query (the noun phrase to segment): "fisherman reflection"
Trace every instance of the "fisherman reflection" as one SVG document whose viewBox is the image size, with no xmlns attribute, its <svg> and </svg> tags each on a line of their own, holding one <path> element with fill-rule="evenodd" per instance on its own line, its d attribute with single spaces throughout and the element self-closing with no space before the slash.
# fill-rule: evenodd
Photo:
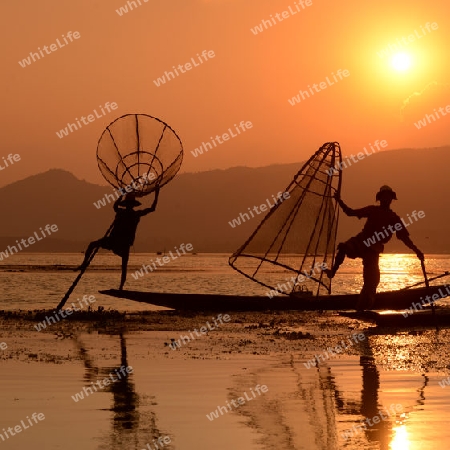
<svg viewBox="0 0 450 450">
<path fill-rule="evenodd" d="M 360 311 L 367 309 L 373 309 L 377 287 L 380 281 L 379 257 L 384 249 L 384 244 L 389 241 L 394 233 L 409 248 L 414 251 L 420 260 L 424 261 L 424 255 L 415 245 L 410 238 L 402 219 L 390 208 L 392 201 L 397 199 L 396 194 L 389 186 L 383 185 L 375 196 L 380 206 L 372 205 L 359 209 L 352 209 L 345 204 L 339 196 L 335 195 L 336 199 L 346 215 L 367 219 L 363 229 L 359 234 L 338 245 L 338 249 L 333 268 L 325 271 L 329 278 L 333 278 L 346 257 L 353 259 L 362 258 L 363 266 L 363 277 L 364 283 L 358 299 L 356 309 Z"/>
<path fill-rule="evenodd" d="M 152 450 L 162 448 L 160 440 L 167 444 L 168 437 L 161 438 L 162 434 L 158 429 L 154 412 L 148 409 L 146 398 L 142 399 L 136 392 L 134 382 L 132 381 L 134 372 L 128 364 L 126 340 L 123 331 L 120 331 L 120 341 L 121 355 L 120 366 L 115 367 L 97 367 L 80 340 L 76 340 L 80 356 L 82 357 L 86 371 L 84 377 L 86 384 L 92 384 L 86 389 L 90 389 L 99 380 L 115 378 L 115 382 L 110 382 L 102 391 L 112 393 L 112 404 L 109 410 L 113 412 L 112 421 L 112 432 L 107 434 L 107 438 L 103 439 L 97 450 L 127 450 L 133 448 L 144 448 Z"/>
<path fill-rule="evenodd" d="M 360 365 L 362 369 L 362 379 L 361 402 L 360 414 L 364 417 L 360 425 L 364 430 L 366 437 L 369 442 L 378 442 L 380 450 L 389 450 L 392 433 L 392 422 L 397 412 L 394 404 L 386 408 L 380 406 L 378 396 L 380 385 L 380 376 L 369 340 L 368 332 L 366 331 L 366 339 L 360 340 L 357 344 L 359 348 L 360 356 Z"/>
</svg>

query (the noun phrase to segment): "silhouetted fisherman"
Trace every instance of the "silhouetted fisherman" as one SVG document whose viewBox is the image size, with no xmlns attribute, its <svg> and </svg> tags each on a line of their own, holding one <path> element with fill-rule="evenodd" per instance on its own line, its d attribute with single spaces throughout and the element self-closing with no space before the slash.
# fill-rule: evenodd
<svg viewBox="0 0 450 450">
<path fill-rule="evenodd" d="M 136 231 L 140 218 L 156 210 L 160 187 L 155 188 L 155 198 L 151 207 L 141 210 L 132 209 L 142 204 L 137 201 L 133 192 L 126 194 L 125 198 L 119 197 L 114 204 L 114 210 L 116 214 L 111 231 L 108 235 L 98 240 L 91 242 L 86 251 L 84 261 L 77 270 L 81 270 L 86 267 L 91 256 L 94 251 L 99 248 L 110 250 L 122 258 L 122 270 L 121 281 L 119 289 L 122 290 L 126 280 L 130 248 L 134 243 Z"/>
<path fill-rule="evenodd" d="M 404 224 L 401 219 L 390 207 L 392 200 L 397 200 L 396 193 L 387 185 L 381 187 L 375 198 L 381 205 L 372 205 L 359 209 L 351 209 L 336 195 L 336 199 L 346 215 L 367 219 L 363 229 L 359 234 L 338 245 L 338 249 L 333 268 L 325 271 L 329 278 L 333 278 L 346 256 L 352 259 L 362 258 L 363 266 L 363 277 L 364 283 L 357 304 L 357 310 L 372 309 L 375 301 L 376 290 L 380 280 L 379 255 L 384 251 L 384 244 L 388 242 L 394 233 L 409 248 L 414 251 L 420 260 L 424 261 L 424 255 L 414 244 L 411 240 Z"/>
</svg>

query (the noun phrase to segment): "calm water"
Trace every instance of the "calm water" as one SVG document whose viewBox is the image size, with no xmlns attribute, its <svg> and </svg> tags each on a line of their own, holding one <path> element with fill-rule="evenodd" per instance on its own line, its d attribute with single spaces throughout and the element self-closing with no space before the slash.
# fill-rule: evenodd
<svg viewBox="0 0 450 450">
<path fill-rule="evenodd" d="M 228 267 L 228 254 L 204 254 L 183 256 L 135 280 L 131 274 L 143 264 L 150 264 L 157 256 L 153 254 L 134 254 L 130 258 L 126 289 L 162 292 L 187 293 L 209 293 L 251 295 L 265 295 L 267 289 L 247 279 Z M 0 281 L 2 288 L 0 295 L 1 309 L 9 310 L 26 309 L 50 309 L 56 306 L 76 277 L 76 273 L 69 270 L 55 270 L 55 264 L 62 268 L 79 265 L 82 259 L 82 254 L 31 254 L 19 253 L 0 263 Z M 97 305 L 120 310 L 147 310 L 153 307 L 126 300 L 118 300 L 99 294 L 99 290 L 117 288 L 120 281 L 120 258 L 108 253 L 96 255 L 92 267 L 85 274 L 68 302 L 75 301 L 85 295 L 96 295 Z M 388 254 L 381 257 L 380 264 L 382 275 L 379 290 L 396 290 L 424 279 L 418 259 L 414 255 Z M 359 260 L 346 260 L 332 284 L 332 293 L 358 293 L 362 284 L 361 265 Z M 450 255 L 427 255 L 426 265 L 429 276 L 436 275 L 450 269 Z M 440 280 L 443 285 L 447 279 Z"/>
<path fill-rule="evenodd" d="M 165 330 L 109 335 L 93 330 L 65 337 L 51 333 L 36 333 L 30 324 L 30 331 L 0 332 L 0 342 L 5 341 L 9 347 L 0 356 L 0 430 L 17 425 L 33 413 L 45 413 L 45 419 L 28 430 L 0 442 L 0 447 L 10 450 L 40 449 L 129 450 L 230 450 L 339 450 L 438 450 L 447 448 L 450 441 L 450 386 L 443 388 L 438 384 L 449 373 L 450 359 L 448 330 L 415 332 L 369 332 L 366 340 L 355 348 L 357 355 L 340 357 L 321 363 L 318 368 L 307 369 L 304 362 L 319 352 L 300 341 L 289 341 L 285 351 L 241 355 L 235 351 L 231 354 L 213 346 L 206 357 L 201 353 L 170 352 L 164 345 L 170 335 Z M 1 310 L 54 308 L 77 275 L 66 268 L 80 263 L 82 254 L 19 254 L 0 264 Z M 266 290 L 234 272 L 227 264 L 228 254 L 185 256 L 135 281 L 130 273 L 155 258 L 155 254 L 139 254 L 131 257 L 127 289 L 168 292 L 264 294 Z M 131 311 L 154 309 L 149 305 L 114 299 L 98 294 L 98 289 L 116 288 L 120 280 L 119 258 L 101 253 L 79 284 L 69 303 L 84 295 L 96 295 L 98 306 Z M 422 280 L 420 265 L 415 257 L 407 255 L 383 255 L 381 262 L 382 280 L 380 290 L 397 289 Z M 258 384 L 266 384 L 270 389 L 263 397 L 211 422 L 206 418 L 207 414 Z M 133 374 L 77 403 L 72 396 L 91 383 L 104 379 L 122 365 L 133 366 Z M 347 261 L 335 281 L 333 291 L 337 293 L 357 292 L 361 285 L 361 267 L 357 261 Z M 427 263 L 428 274 L 440 274 L 450 268 L 450 257 L 428 255 Z M 381 414 L 387 417 L 367 430 L 355 428 Z M 158 437 L 170 436 L 171 444 L 156 448 L 151 442 Z M 329 328 L 316 328 L 317 336 L 334 332 Z M 440 374 L 431 369 L 433 361 L 440 361 Z M 226 344 L 227 340 L 240 337 L 219 337 L 219 342 Z M 256 340 L 258 333 L 242 335 Z M 401 410 L 392 411 L 393 405 L 401 405 Z"/>
<path fill-rule="evenodd" d="M 157 450 L 146 446 L 159 436 L 170 436 L 171 444 L 165 449 L 194 450 L 203 449 L 226 450 L 340 450 L 439 450 L 448 448 L 450 429 L 448 406 L 450 402 L 450 387 L 442 389 L 439 385 L 442 375 L 428 372 L 425 367 L 418 371 L 395 370 L 397 351 L 381 353 L 391 358 L 389 371 L 382 367 L 380 353 L 395 341 L 397 348 L 412 344 L 410 336 L 368 336 L 367 344 L 360 348 L 360 356 L 349 356 L 331 360 L 311 369 L 305 367 L 305 360 L 295 347 L 283 354 L 261 356 L 236 354 L 226 358 L 183 358 L 179 351 L 167 355 L 163 343 L 167 338 L 167 332 L 130 333 L 126 335 L 107 335 L 94 332 L 81 334 L 71 339 L 55 340 L 53 336 L 35 333 L 27 338 L 23 334 L 14 345 L 22 345 L 31 352 L 43 349 L 54 357 L 52 362 L 25 357 L 2 362 L 0 374 L 0 430 L 19 424 L 34 412 L 45 414 L 45 419 L 27 430 L 0 443 L 1 448 L 12 450 L 36 449 L 41 450 Z M 267 385 L 268 392 L 237 410 L 209 421 L 205 415 L 258 385 Z M 134 367 L 131 375 L 75 403 L 73 396 L 91 383 L 106 378 L 122 365 Z M 349 430 L 366 421 L 371 425 L 368 430 L 358 429 L 349 435 Z M 77 361 L 66 361 L 64 354 L 81 355 Z M 373 420 L 377 416 L 383 419 L 377 423 Z M 431 335 L 421 337 L 428 341 Z"/>
</svg>

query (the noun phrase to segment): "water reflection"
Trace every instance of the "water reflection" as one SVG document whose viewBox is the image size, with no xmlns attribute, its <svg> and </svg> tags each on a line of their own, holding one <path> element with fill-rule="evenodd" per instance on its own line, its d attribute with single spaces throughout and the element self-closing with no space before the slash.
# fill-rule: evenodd
<svg viewBox="0 0 450 450">
<path fill-rule="evenodd" d="M 412 425 L 418 423 L 409 421 L 410 412 L 416 410 L 423 410 L 426 401 L 425 390 L 430 380 L 426 373 L 422 374 L 422 384 L 415 389 L 417 394 L 412 403 L 405 402 L 405 394 L 408 390 L 402 389 L 397 392 L 392 404 L 383 404 L 380 400 L 380 374 L 371 343 L 376 336 L 377 328 L 365 331 L 366 339 L 358 342 L 358 350 L 360 354 L 359 364 L 362 372 L 361 377 L 362 388 L 360 402 L 355 401 L 347 405 L 345 401 L 336 402 L 336 406 L 340 413 L 355 416 L 362 416 L 362 419 L 353 420 L 353 433 L 347 433 L 346 444 L 351 448 L 360 448 L 361 436 L 364 435 L 364 440 L 372 448 L 383 450 L 412 450 L 416 448 L 412 443 Z M 394 345 L 394 352 L 398 350 L 398 346 Z M 355 443 L 359 447 L 352 447 Z M 386 350 L 386 344 L 382 348 Z"/>
<path fill-rule="evenodd" d="M 405 424 L 394 426 L 393 431 L 393 437 L 389 447 L 390 450 L 410 450 L 410 443 L 408 437 L 408 432 Z"/>
<path fill-rule="evenodd" d="M 396 409 L 391 407 L 385 408 L 379 403 L 378 394 L 380 386 L 380 376 L 368 337 L 365 339 L 359 342 L 360 350 L 361 354 L 360 359 L 360 365 L 362 369 L 362 378 L 361 405 L 360 412 L 364 419 L 366 426 L 365 431 L 366 437 L 369 442 L 378 442 L 380 450 L 389 449 L 389 443 L 392 432 L 391 414 L 396 414 Z"/>
<path fill-rule="evenodd" d="M 121 450 L 152 448 L 153 441 L 162 435 L 156 425 L 156 415 L 149 407 L 150 401 L 136 394 L 133 371 L 126 376 L 120 376 L 128 371 L 122 369 L 130 366 L 128 362 L 126 341 L 123 330 L 118 333 L 120 344 L 120 364 L 116 366 L 103 367 L 99 368 L 90 357 L 79 336 L 75 341 L 85 367 L 84 381 L 87 388 L 97 381 L 110 378 L 111 373 L 116 380 L 104 388 L 101 392 L 108 392 L 112 394 L 112 403 L 109 409 L 112 413 L 111 424 L 112 431 L 102 438 L 98 450 L 114 449 Z"/>
<path fill-rule="evenodd" d="M 420 262 L 415 255 L 405 254 L 383 254 L 380 260 L 380 270 L 382 274 L 378 291 L 395 291 L 423 280 L 423 276 L 421 272 Z"/>
</svg>

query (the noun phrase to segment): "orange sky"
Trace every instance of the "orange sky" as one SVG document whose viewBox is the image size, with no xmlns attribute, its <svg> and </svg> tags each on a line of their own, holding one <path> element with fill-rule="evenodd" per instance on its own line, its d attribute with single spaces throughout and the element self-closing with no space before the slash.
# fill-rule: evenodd
<svg viewBox="0 0 450 450">
<path fill-rule="evenodd" d="M 103 184 L 95 159 L 97 141 L 105 127 L 120 115 L 131 113 L 146 113 L 164 120 L 175 129 L 183 141 L 185 154 L 182 170 L 191 172 L 242 165 L 256 166 L 303 161 L 327 141 L 340 141 L 345 157 L 378 139 L 388 141 L 388 149 L 404 147 L 433 147 L 449 144 L 450 114 L 418 130 L 413 123 L 438 108 L 450 105 L 449 78 L 450 7 L 447 0 L 381 0 L 374 2 L 355 0 L 313 0 L 310 6 L 256 35 L 249 30 L 278 13 L 296 9 L 297 0 L 152 0 L 119 17 L 115 10 L 126 4 L 126 0 L 41 0 L 4 3 L 0 20 L 2 55 L 2 115 L 0 165 L 9 153 L 20 153 L 21 161 L 1 171 L 0 186 L 52 168 L 63 168 L 88 181 Z M 403 47 L 413 58 L 412 69 L 400 73 L 391 68 L 387 57 L 381 58 L 377 53 L 397 40 L 415 33 L 421 36 Z M 190 151 L 243 120 L 252 122 L 253 128 L 195 159 Z M 204 50 L 214 50 L 215 57 L 159 87 L 153 81 L 175 65 L 184 64 Z M 118 108 L 61 139 L 55 133 L 77 118 L 87 116 L 107 102 L 117 102 Z M 45 45 L 49 46 L 70 31 L 79 31 L 79 38 L 23 68 L 17 63 Z M 338 69 L 348 70 L 350 75 L 292 107 L 287 101 L 302 90 L 331 78 Z M 422 28 L 427 23 L 438 23 L 438 29 L 424 34 Z"/>
</svg>

